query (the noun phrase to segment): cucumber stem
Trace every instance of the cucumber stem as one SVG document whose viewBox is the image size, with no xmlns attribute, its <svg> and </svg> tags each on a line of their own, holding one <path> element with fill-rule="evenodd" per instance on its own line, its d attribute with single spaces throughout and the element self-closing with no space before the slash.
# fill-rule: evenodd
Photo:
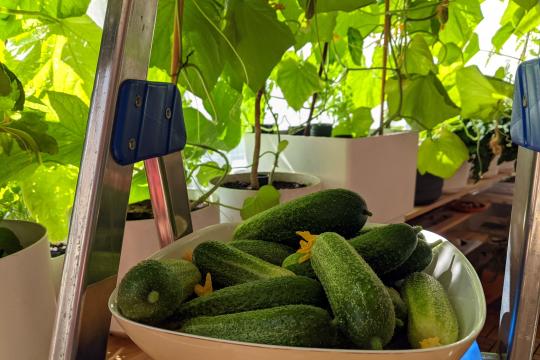
<svg viewBox="0 0 540 360">
<path fill-rule="evenodd" d="M 362 211 L 363 215 L 370 216 L 374 215 L 368 210 L 366 209 Z"/>
<path fill-rule="evenodd" d="M 370 339 L 370 346 L 372 350 L 381 350 L 383 349 L 383 345 L 381 339 L 378 337 L 374 337 Z"/>
<path fill-rule="evenodd" d="M 401 319 L 397 318 L 395 320 L 396 327 L 399 327 L 400 328 L 404 326 L 404 322 Z"/>
<path fill-rule="evenodd" d="M 159 299 L 159 292 L 158 292 L 154 290 L 150 292 L 147 297 L 147 301 L 151 304 L 155 304 Z"/>
<path fill-rule="evenodd" d="M 442 241 L 444 240 L 440 239 L 430 244 L 429 245 L 431 249 L 433 249 L 444 242 Z"/>
</svg>

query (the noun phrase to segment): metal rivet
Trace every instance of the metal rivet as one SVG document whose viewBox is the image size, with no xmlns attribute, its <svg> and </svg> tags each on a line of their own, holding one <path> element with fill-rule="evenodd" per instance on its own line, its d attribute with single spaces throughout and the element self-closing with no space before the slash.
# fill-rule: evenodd
<svg viewBox="0 0 540 360">
<path fill-rule="evenodd" d="M 138 109 L 139 108 L 142 106 L 142 97 L 138 95 L 137 95 L 135 99 L 135 105 Z"/>
<path fill-rule="evenodd" d="M 134 151 L 136 148 L 136 140 L 134 138 L 130 138 L 132 139 L 129 139 L 128 146 L 129 150 Z"/>
<path fill-rule="evenodd" d="M 172 112 L 171 108 L 167 107 L 165 111 L 165 115 L 166 119 L 170 120 L 172 117 Z"/>
</svg>

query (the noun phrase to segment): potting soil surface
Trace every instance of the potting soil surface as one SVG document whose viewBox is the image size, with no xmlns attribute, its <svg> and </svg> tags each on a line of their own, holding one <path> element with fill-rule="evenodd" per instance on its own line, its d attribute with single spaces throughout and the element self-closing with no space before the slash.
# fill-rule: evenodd
<svg viewBox="0 0 540 360">
<path fill-rule="evenodd" d="M 294 189 L 303 188 L 307 186 L 308 185 L 292 182 L 279 181 L 275 181 L 271 184 L 278 190 L 283 189 Z M 223 184 L 222 186 L 227 188 L 238 189 L 250 189 L 250 184 L 249 182 L 239 181 L 236 181 L 232 182 L 228 182 Z"/>
</svg>

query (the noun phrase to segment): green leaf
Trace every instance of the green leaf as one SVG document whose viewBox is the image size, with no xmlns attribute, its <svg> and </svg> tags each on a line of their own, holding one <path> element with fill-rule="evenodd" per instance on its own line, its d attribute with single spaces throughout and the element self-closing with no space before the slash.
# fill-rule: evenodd
<svg viewBox="0 0 540 360">
<path fill-rule="evenodd" d="M 279 206 L 280 194 L 272 185 L 266 185 L 261 187 L 253 197 L 249 197 L 244 200 L 243 206 L 240 212 L 242 219 L 245 220 L 261 212 L 277 205 Z"/>
<path fill-rule="evenodd" d="M 381 83 L 380 72 L 376 70 L 369 70 L 367 71 L 348 71 L 345 83 L 346 86 L 352 94 L 352 99 L 354 107 L 367 107 L 371 108 L 381 103 Z"/>
<path fill-rule="evenodd" d="M 462 52 L 460 48 L 456 44 L 452 43 L 446 43 L 441 47 L 438 55 L 439 63 L 445 65 L 450 66 L 459 61 L 461 61 L 462 57 Z"/>
<path fill-rule="evenodd" d="M 315 13 L 321 13 L 335 11 L 344 11 L 349 12 L 366 6 L 372 4 L 376 2 L 376 0 L 342 0 L 338 1 L 334 0 L 316 0 L 315 3 Z M 298 0 L 299 3 L 305 11 L 307 8 L 309 2 L 314 0 Z"/>
<path fill-rule="evenodd" d="M 66 18 L 70 17 L 81 16 L 85 14 L 89 6 L 90 0 L 0 0 L 0 7 L 8 8 L 41 13 L 56 18 Z"/>
<path fill-rule="evenodd" d="M 368 136 L 370 128 L 373 122 L 373 119 L 371 113 L 371 109 L 363 107 L 353 110 L 351 117 L 341 121 L 333 128 L 332 132 L 332 136 L 340 136 L 349 135 L 355 138 Z"/>
<path fill-rule="evenodd" d="M 211 121 L 203 114 L 195 108 L 184 108 L 183 111 L 188 143 L 189 142 L 199 144 L 204 144 L 208 146 L 215 147 L 219 144 L 217 125 Z"/>
<path fill-rule="evenodd" d="M 511 0 L 521 6 L 523 8 L 527 10 L 529 10 L 538 4 L 538 0 Z"/>
<path fill-rule="evenodd" d="M 78 172 L 78 168 L 71 166 L 58 166 L 40 166 L 31 177 L 21 182 L 25 204 L 33 218 L 38 222 L 44 225 L 48 231 L 48 237 L 51 242 L 56 242 L 65 241 L 67 237 L 71 210 L 73 204 Z"/>
<path fill-rule="evenodd" d="M 433 62 L 433 56 L 426 41 L 422 35 L 417 34 L 410 41 L 405 52 L 405 68 L 407 73 L 414 74 L 426 75 L 432 72 L 436 72 L 437 70 Z"/>
<path fill-rule="evenodd" d="M 277 83 L 282 91 L 289 106 L 298 111 L 313 93 L 320 91 L 322 87 L 321 81 L 318 75 L 317 69 L 314 65 L 310 63 L 291 56 L 285 59 L 279 63 L 277 71 Z"/>
<path fill-rule="evenodd" d="M 183 62 L 187 61 L 189 65 L 183 68 L 180 78 L 181 85 L 203 99 L 208 97 L 224 68 L 227 53 L 231 52 L 231 46 L 222 30 L 221 17 L 221 10 L 217 1 L 207 0 L 190 0 L 185 3 L 183 31 Z M 237 61 L 237 57 L 233 56 L 233 61 Z M 170 54 L 168 58 L 170 64 Z M 167 66 L 166 70 L 169 71 Z"/>
<path fill-rule="evenodd" d="M 494 47 L 495 51 L 499 52 L 505 43 L 506 43 L 513 33 L 515 29 L 513 25 L 509 22 L 503 26 L 497 30 L 497 31 L 491 40 Z"/>
<path fill-rule="evenodd" d="M 67 165 L 79 166 L 81 158 L 86 131 L 88 112 L 88 106 L 77 97 L 73 95 L 50 91 L 47 95 L 52 109 L 56 115 L 56 121 L 49 123 L 50 134 L 58 140 L 59 150 L 58 155 L 51 158 L 51 160 Z"/>
<path fill-rule="evenodd" d="M 289 26 L 277 20 L 276 11 L 264 0 L 231 0 L 226 18 L 227 24 L 225 31 L 236 52 L 242 60 L 244 66 L 240 64 L 236 56 L 232 55 L 230 49 L 227 49 L 228 55 L 228 72 L 236 89 L 241 90 L 241 83 L 247 83 L 253 91 L 258 91 L 264 84 L 274 67 L 280 60 L 284 52 L 294 44 L 295 40 Z"/>
<path fill-rule="evenodd" d="M 479 0 L 454 0 L 449 2 L 448 12 L 449 16 L 448 22 L 445 24 L 444 29 L 439 32 L 440 39 L 445 43 L 453 42 L 459 46 L 463 46 L 471 37 L 475 28 L 483 18 Z"/>
<path fill-rule="evenodd" d="M 132 180 L 129 198 L 129 204 L 137 203 L 151 198 L 150 197 L 148 186 L 147 179 L 144 167 L 138 168 L 137 169 L 137 165 L 134 170 L 134 174 Z"/>
<path fill-rule="evenodd" d="M 400 98 L 399 81 L 393 78 L 388 80 L 387 87 L 389 113 L 393 116 L 402 117 L 406 119 L 409 124 L 419 126 L 424 129 L 432 129 L 438 124 L 445 120 L 453 117 L 459 115 L 459 108 L 453 103 L 441 82 L 432 72 L 425 76 L 416 75 L 402 80 L 402 88 L 401 111 L 399 111 Z"/>
<path fill-rule="evenodd" d="M 277 152 L 280 153 L 282 153 L 287 147 L 289 143 L 287 140 L 281 140 L 278 144 L 277 148 Z"/>
<path fill-rule="evenodd" d="M 58 151 L 58 145 L 55 139 L 47 133 L 48 125 L 44 120 L 44 113 L 31 111 L 26 111 L 21 114 L 21 120 L 11 121 L 7 127 L 7 133 L 11 133 L 21 148 L 21 149 L 34 152 L 40 152 L 52 154 L 56 154 Z"/>
<path fill-rule="evenodd" d="M 359 30 L 352 27 L 349 27 L 347 31 L 347 38 L 348 48 L 351 58 L 355 64 L 361 66 L 363 57 L 363 39 L 362 35 Z"/>
<path fill-rule="evenodd" d="M 0 112 L 8 110 L 17 111 L 23 110 L 25 99 L 25 94 L 23 86 L 21 82 L 13 72 L 5 65 L 0 62 Z"/>
<path fill-rule="evenodd" d="M 360 10 L 349 12 L 338 12 L 335 28 L 335 33 L 342 37 L 346 37 L 350 27 L 357 29 L 362 34 L 364 38 L 376 30 L 381 28 L 380 25 L 383 21 L 383 17 L 378 5 L 376 4 L 371 5 Z"/>
<path fill-rule="evenodd" d="M 527 12 L 525 16 L 521 20 L 515 31 L 516 35 L 521 36 L 525 35 L 526 33 L 535 29 L 540 25 L 540 4 L 537 4 Z"/>
<path fill-rule="evenodd" d="M 213 161 L 211 161 L 200 164 L 200 168 L 197 174 L 197 180 L 200 185 L 204 187 L 208 186 L 211 180 L 222 176 L 226 170 L 224 167 L 220 167 L 219 164 Z"/>
<path fill-rule="evenodd" d="M 468 149 L 458 136 L 444 128 L 431 137 L 427 137 L 418 148 L 418 169 L 421 174 L 428 173 L 447 179 L 454 175 L 459 168 L 469 157 Z"/>
<path fill-rule="evenodd" d="M 334 32 L 336 25 L 337 12 L 329 12 L 331 13 L 316 14 L 312 19 L 302 22 L 302 25 L 295 34 L 295 48 L 298 49 L 302 48 L 306 43 L 310 42 L 313 44 L 318 44 L 326 42 L 330 42 L 333 40 Z"/>
<path fill-rule="evenodd" d="M 484 76 L 476 66 L 471 66 L 458 70 L 456 78 L 456 83 L 461 99 L 461 115 L 466 118 L 476 118 L 488 121 L 494 120 L 496 113 L 500 108 L 502 100 L 507 98 L 502 87 L 498 92 L 488 78 Z"/>
<path fill-rule="evenodd" d="M 174 15 L 176 10 L 175 4 L 177 0 L 159 0 L 154 31 L 149 68 L 150 67 L 156 67 L 166 71 L 168 74 L 170 71 L 173 41 L 174 19 Z M 194 14 L 190 12 L 189 17 L 194 16 Z M 191 1 L 187 1 L 185 5 L 187 8 L 187 3 Z"/>
<path fill-rule="evenodd" d="M 474 33 L 464 50 L 463 53 L 463 58 L 465 64 L 467 62 L 480 50 L 478 34 Z"/>
</svg>

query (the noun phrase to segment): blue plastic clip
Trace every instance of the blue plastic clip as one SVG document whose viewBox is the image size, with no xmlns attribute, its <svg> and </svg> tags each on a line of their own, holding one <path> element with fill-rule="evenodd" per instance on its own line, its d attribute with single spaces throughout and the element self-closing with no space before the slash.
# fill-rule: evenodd
<svg viewBox="0 0 540 360">
<path fill-rule="evenodd" d="M 111 144 L 113 157 L 118 164 L 126 165 L 151 158 L 165 155 L 182 150 L 186 143 L 186 133 L 182 109 L 181 97 L 177 87 L 173 84 L 167 83 L 152 82 L 140 80 L 126 80 L 121 85 L 119 91 Z"/>
<path fill-rule="evenodd" d="M 536 151 L 540 151 L 540 59 L 534 59 L 523 63 L 518 66 L 515 81 L 514 97 L 512 113 L 511 132 L 512 141 L 516 144 Z"/>
</svg>

